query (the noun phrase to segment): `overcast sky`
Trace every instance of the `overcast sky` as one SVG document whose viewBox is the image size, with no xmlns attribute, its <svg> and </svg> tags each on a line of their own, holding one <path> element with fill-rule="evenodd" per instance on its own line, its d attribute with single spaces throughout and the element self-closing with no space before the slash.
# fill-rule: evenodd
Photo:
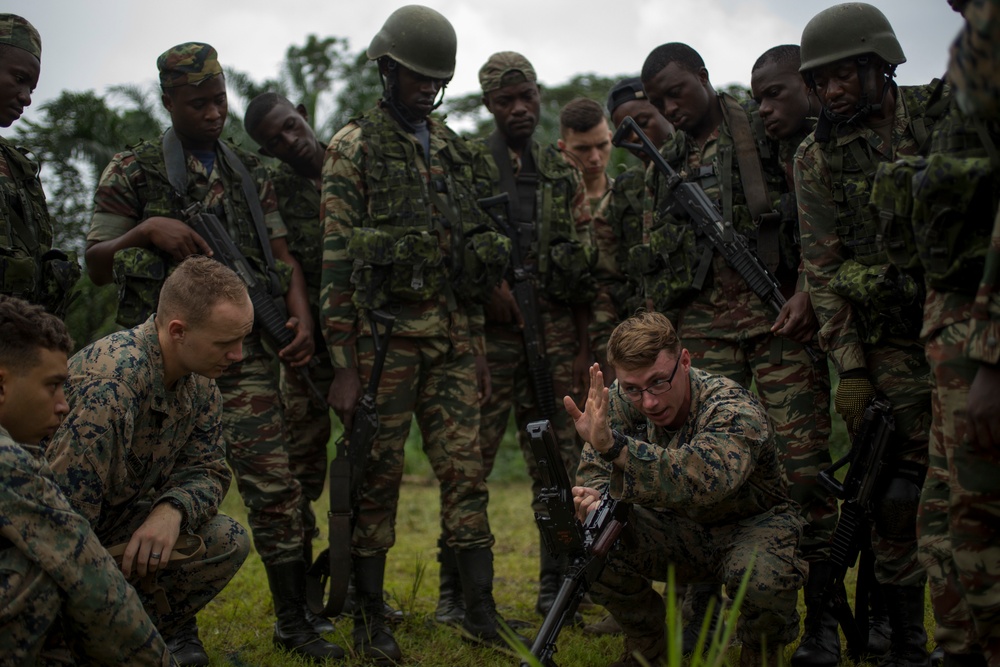
<svg viewBox="0 0 1000 667">
<path fill-rule="evenodd" d="M 518 50 L 532 61 L 543 84 L 562 84 L 575 74 L 592 72 L 604 75 L 637 74 L 648 51 L 663 42 L 684 41 L 703 54 L 713 84 L 749 83 L 751 63 L 767 48 L 781 43 L 798 43 L 805 23 L 817 12 L 836 3 L 808 0 L 424 0 L 451 20 L 458 35 L 457 69 L 448 93 L 458 95 L 478 90 L 477 70 L 491 53 L 501 50 Z M 246 71 L 258 80 L 274 76 L 289 44 L 303 44 L 307 35 L 348 37 L 352 52 L 364 49 L 392 10 L 409 3 L 404 0 L 169 0 L 4 0 L 3 10 L 27 17 L 41 33 L 43 48 L 41 79 L 34 95 L 34 105 L 58 96 L 63 89 L 104 91 L 110 85 L 126 83 L 152 85 L 156 79 L 155 59 L 163 50 L 185 41 L 206 41 L 217 48 L 222 64 Z M 948 47 L 963 21 L 943 0 L 873 0 L 891 21 L 908 60 L 897 72 L 901 84 L 925 83 L 945 71 Z"/>
</svg>

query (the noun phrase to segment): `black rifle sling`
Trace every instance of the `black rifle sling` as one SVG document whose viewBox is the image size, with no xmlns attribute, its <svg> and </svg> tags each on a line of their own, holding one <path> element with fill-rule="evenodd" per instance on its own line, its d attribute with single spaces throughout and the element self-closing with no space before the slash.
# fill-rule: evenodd
<svg viewBox="0 0 1000 667">
<path fill-rule="evenodd" d="M 773 207 L 768 199 L 768 190 L 764 180 L 762 166 L 752 128 L 746 113 L 737 100 L 728 94 L 720 94 L 722 111 L 734 141 L 735 151 L 744 193 L 753 221 L 758 225 L 757 242 L 757 255 L 772 274 L 776 270 L 780 261 L 779 240 L 779 229 L 780 219 L 775 219 Z"/>
<path fill-rule="evenodd" d="M 536 215 L 537 185 L 537 171 L 530 145 L 524 151 L 518 176 L 514 176 L 507 143 L 501 134 L 496 131 L 486 140 L 499 173 L 499 191 L 508 193 L 513 217 L 511 223 L 518 236 L 511 241 L 519 244 L 522 254 L 522 260 L 527 258 L 531 242 L 534 238 Z"/>
</svg>

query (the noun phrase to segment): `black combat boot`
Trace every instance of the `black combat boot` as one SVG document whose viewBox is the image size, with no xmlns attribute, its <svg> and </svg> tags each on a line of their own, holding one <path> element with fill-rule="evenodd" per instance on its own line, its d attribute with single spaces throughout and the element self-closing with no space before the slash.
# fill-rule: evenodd
<svg viewBox="0 0 1000 667">
<path fill-rule="evenodd" d="M 913 586 L 881 585 L 886 604 L 892 633 L 890 650 L 887 658 L 879 663 L 879 667 L 929 667 L 930 663 L 929 655 L 926 649 L 927 637 L 924 625 L 925 597 L 925 586 Z"/>
<path fill-rule="evenodd" d="M 210 664 L 209 658 L 199 637 L 196 617 L 192 617 L 165 640 L 168 650 L 178 665 L 183 666 L 201 666 Z"/>
<path fill-rule="evenodd" d="M 875 582 L 869 595 L 869 630 L 866 654 L 869 662 L 876 662 L 885 657 L 891 648 L 891 637 L 892 633 L 884 596 L 879 585 Z"/>
<path fill-rule="evenodd" d="M 312 566 L 313 560 L 312 538 L 316 536 L 315 516 L 310 508 L 308 499 L 304 499 L 305 509 L 303 513 L 304 530 L 303 551 L 304 560 L 307 570 Z M 317 634 L 329 633 L 334 631 L 334 625 L 329 619 L 313 613 L 306 604 L 304 610 L 306 620 Z"/>
<path fill-rule="evenodd" d="M 685 586 L 685 592 L 682 613 L 686 620 L 682 632 L 682 654 L 687 655 L 693 653 L 697 645 L 703 622 L 711 607 L 712 616 L 704 643 L 704 649 L 710 645 L 712 636 L 719 622 L 721 611 L 721 603 L 720 584 L 714 583 L 690 583 Z"/>
<path fill-rule="evenodd" d="M 384 611 L 383 587 L 386 556 L 380 556 L 354 558 L 353 565 L 355 580 L 355 603 L 353 613 L 354 622 L 353 637 L 355 651 L 360 657 L 370 659 L 381 665 L 392 664 L 402 660 L 402 652 L 395 640 L 390 626 L 386 622 Z"/>
<path fill-rule="evenodd" d="M 356 590 L 354 582 L 354 573 L 352 572 L 349 580 L 344 603 L 341 611 L 339 617 L 344 618 L 353 618 L 356 598 Z M 383 590 L 383 615 L 386 622 L 392 625 L 399 625 L 404 619 L 403 611 L 392 608 L 385 600 L 387 594 Z"/>
<path fill-rule="evenodd" d="M 803 636 L 798 647 L 793 654 L 791 660 L 792 667 L 836 667 L 840 661 L 841 647 L 837 621 L 832 612 L 832 603 L 823 604 L 825 588 L 832 574 L 832 568 L 829 563 L 818 561 L 809 563 L 809 575 L 804 592 L 806 611 Z"/>
<path fill-rule="evenodd" d="M 440 548 L 438 556 L 440 568 L 439 598 L 434 617 L 438 623 L 457 626 L 461 625 L 465 615 L 465 605 L 459 572 L 454 550 L 445 544 L 443 538 L 439 543 Z"/>
<path fill-rule="evenodd" d="M 462 626 L 465 638 L 471 641 L 501 648 L 507 648 L 508 644 L 499 633 L 498 615 L 492 591 L 493 587 L 493 556 L 490 548 L 479 548 L 470 550 L 456 550 L 455 554 L 464 594 L 466 611 Z M 516 638 L 529 648 L 531 641 L 516 634 Z"/>
<path fill-rule="evenodd" d="M 264 564 L 274 602 L 276 620 L 273 637 L 274 645 L 319 663 L 344 658 L 345 653 L 340 647 L 323 639 L 306 620 L 305 611 L 305 563 L 299 560 L 271 565 Z"/>
</svg>

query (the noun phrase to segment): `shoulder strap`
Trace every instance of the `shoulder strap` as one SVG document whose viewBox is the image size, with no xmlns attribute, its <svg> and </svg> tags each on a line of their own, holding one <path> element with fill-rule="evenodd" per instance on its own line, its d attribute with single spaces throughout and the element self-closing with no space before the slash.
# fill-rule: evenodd
<svg viewBox="0 0 1000 667">
<path fill-rule="evenodd" d="M 224 141 L 218 141 L 218 145 L 224 162 L 231 171 L 238 175 L 243 193 L 248 205 L 257 235 L 260 242 L 265 260 L 270 271 L 275 272 L 275 262 L 268 233 L 264 221 L 264 214 L 260 202 L 260 197 L 251 175 L 242 161 L 230 147 Z"/>
<path fill-rule="evenodd" d="M 499 173 L 499 186 L 501 192 L 507 192 L 510 197 L 512 214 L 516 222 L 532 222 L 535 216 L 534 205 L 536 184 L 533 179 L 536 171 L 530 145 L 522 157 L 522 168 L 519 178 L 515 179 L 506 141 L 499 131 L 494 131 L 486 141 Z M 523 179 L 524 188 L 518 189 L 518 182 L 521 176 L 532 177 Z"/>
<path fill-rule="evenodd" d="M 766 184 L 764 180 L 762 167 L 756 144 L 747 114 L 736 99 L 726 93 L 720 93 L 723 114 L 734 140 L 736 156 L 739 167 L 743 190 L 753 219 L 757 221 L 764 215 L 770 212 L 774 209 L 768 200 Z"/>
</svg>

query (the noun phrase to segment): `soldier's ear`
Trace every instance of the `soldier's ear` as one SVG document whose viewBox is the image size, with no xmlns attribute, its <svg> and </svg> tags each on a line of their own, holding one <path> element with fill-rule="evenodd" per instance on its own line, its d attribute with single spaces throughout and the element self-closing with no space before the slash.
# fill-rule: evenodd
<svg viewBox="0 0 1000 667">
<path fill-rule="evenodd" d="M 303 104 L 299 103 L 295 108 L 296 111 L 308 124 L 309 120 L 309 116 L 307 108 Z"/>
<path fill-rule="evenodd" d="M 186 323 L 184 321 L 177 319 L 172 319 L 167 325 L 167 331 L 172 342 L 179 343 L 184 341 L 185 336 L 187 329 Z"/>
</svg>

